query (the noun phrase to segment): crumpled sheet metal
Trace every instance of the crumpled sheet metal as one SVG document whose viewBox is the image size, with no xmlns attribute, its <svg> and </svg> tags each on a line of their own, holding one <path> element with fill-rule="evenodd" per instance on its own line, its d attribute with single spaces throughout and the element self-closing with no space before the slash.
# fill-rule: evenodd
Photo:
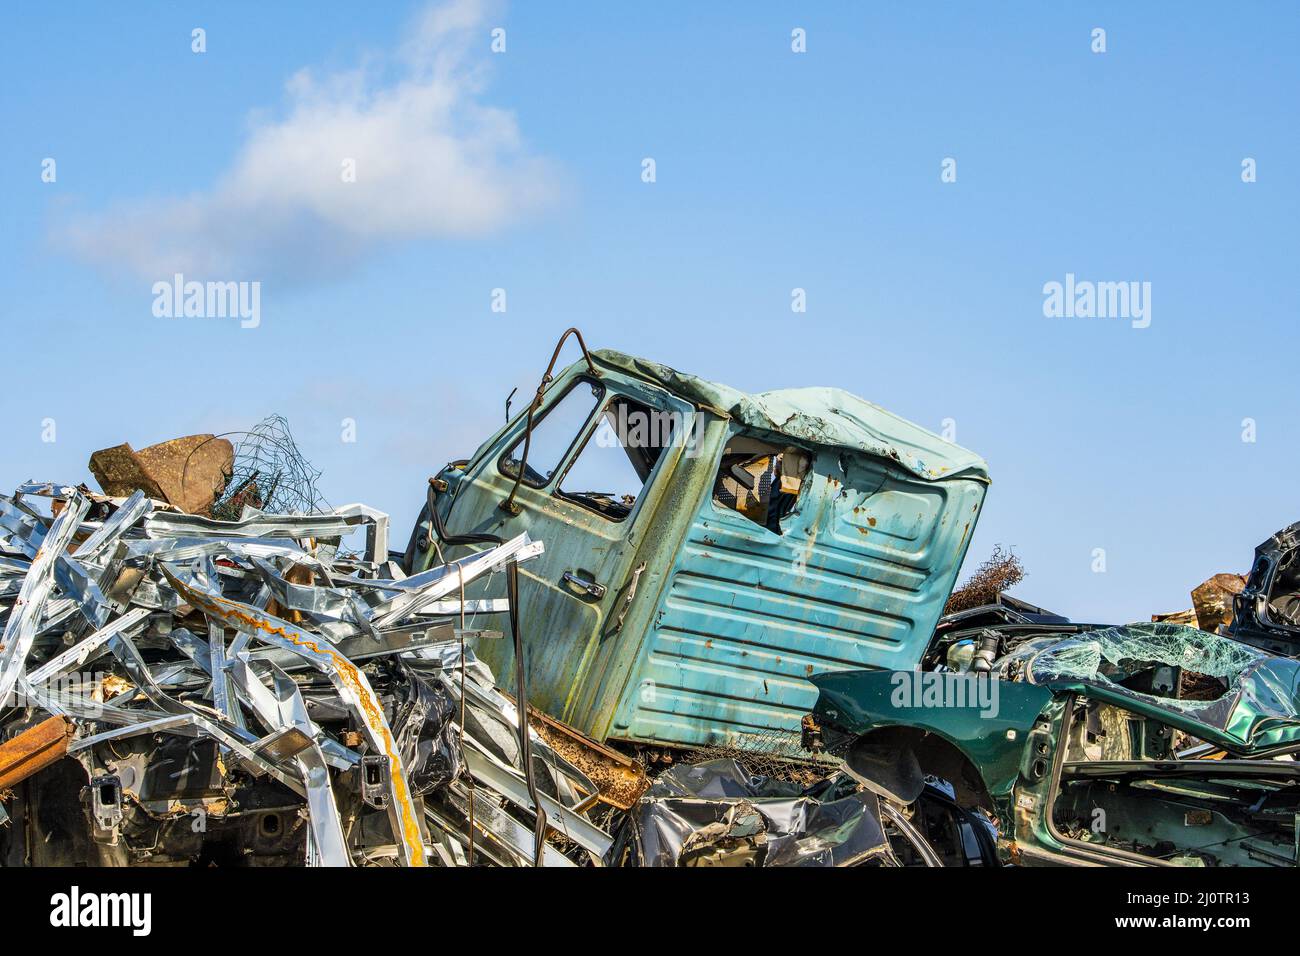
<svg viewBox="0 0 1300 956">
<path fill-rule="evenodd" d="M 23 691 L 24 706 L 0 710 L 0 720 L 39 717 L 42 710 L 72 721 L 76 732 L 67 749 L 93 777 L 114 772 L 112 745 L 145 738 L 216 742 L 228 765 L 279 782 L 303 800 L 308 823 L 304 861 L 319 865 L 347 865 L 361 861 L 533 864 L 535 808 L 522 769 L 527 758 L 551 831 L 568 839 L 542 847 L 542 865 L 572 866 L 577 858 L 599 863 L 613 839 L 584 816 L 596 786 L 533 732 L 527 756 L 519 754 L 519 715 L 486 666 L 465 649 L 456 625 L 463 613 L 508 607 L 499 598 L 460 604 L 459 585 L 542 553 L 542 545 L 526 536 L 406 579 L 385 553 L 387 516 L 360 504 L 326 515 L 264 515 L 250 510 L 234 523 L 164 512 L 141 493 L 114 500 L 58 485 L 27 483 L 13 497 L 0 495 L 0 614 L 5 636 L 0 652 L 2 689 Z M 346 832 L 340 807 L 349 787 L 386 826 L 355 839 Z M 364 555 L 342 554 L 341 537 L 362 525 L 369 528 Z M 90 667 L 113 678 L 70 690 L 59 683 Z M 52 498 L 52 514 L 42 514 L 22 497 Z M 380 784 L 363 781 L 381 759 Z M 125 785 L 124 798 L 156 806 Z"/>
<path fill-rule="evenodd" d="M 4 703 L 24 672 L 27 655 L 37 635 L 42 616 L 54 584 L 55 566 L 78 529 L 79 523 L 90 503 L 73 488 L 66 488 L 65 508 L 52 520 L 48 532 L 42 534 L 40 547 L 35 552 L 0 639 L 0 707 Z"/>
<path fill-rule="evenodd" d="M 809 788 L 771 778 L 748 775 L 735 759 L 718 759 L 692 765 L 677 765 L 657 778 L 630 813 L 612 855 L 617 862 L 654 867 L 701 866 L 835 867 L 855 865 L 874 860 L 892 865 L 895 861 L 881 821 L 878 798 L 841 777 Z"/>
<path fill-rule="evenodd" d="M 922 479 L 933 480 L 964 474 L 988 482 L 987 465 L 979 456 L 848 392 L 833 388 L 791 388 L 750 395 L 646 359 L 600 348 L 591 354 L 598 363 L 663 384 L 673 393 L 689 398 L 751 428 L 787 435 L 816 444 L 857 450 L 896 461 Z"/>
<path fill-rule="evenodd" d="M 299 655 L 330 677 L 340 696 L 356 714 L 371 746 L 388 759 L 387 787 L 401 858 L 407 865 L 424 866 L 426 861 L 418 817 L 409 792 L 407 779 L 393 734 L 378 700 L 365 675 L 326 640 L 249 605 L 186 585 L 165 565 L 163 572 L 168 581 L 191 605 L 204 613 L 209 619 L 245 632 L 265 642 Z"/>
</svg>

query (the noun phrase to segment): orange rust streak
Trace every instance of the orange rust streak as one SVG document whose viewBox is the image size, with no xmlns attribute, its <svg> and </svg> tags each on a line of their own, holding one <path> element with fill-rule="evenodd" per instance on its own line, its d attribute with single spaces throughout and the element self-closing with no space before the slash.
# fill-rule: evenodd
<svg viewBox="0 0 1300 956">
<path fill-rule="evenodd" d="M 63 716 L 53 716 L 24 731 L 0 746 L 0 791 L 10 788 L 64 756 L 71 733 L 71 725 Z"/>
<path fill-rule="evenodd" d="M 424 847 L 407 788 L 405 773 L 389 728 L 368 684 L 352 662 L 332 648 L 321 648 L 317 643 L 286 632 L 285 627 L 274 627 L 270 622 L 242 612 L 238 606 L 221 607 L 226 599 L 206 596 L 189 588 L 168 574 L 190 603 L 224 621 L 237 620 L 256 630 L 275 635 L 297 646 L 307 648 L 316 654 L 330 658 L 337 668 L 337 675 L 356 696 L 365 714 L 367 724 L 388 757 L 391 765 L 390 779 L 396 796 L 406 842 L 411 852 L 411 863 L 415 866 L 425 866 Z"/>
</svg>

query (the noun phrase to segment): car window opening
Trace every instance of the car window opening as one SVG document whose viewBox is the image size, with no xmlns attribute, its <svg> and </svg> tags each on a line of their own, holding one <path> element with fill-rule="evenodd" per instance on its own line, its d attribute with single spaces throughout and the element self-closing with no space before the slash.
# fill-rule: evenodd
<svg viewBox="0 0 1300 956">
<path fill-rule="evenodd" d="M 731 438 L 723 452 L 714 487 L 714 500 L 717 505 L 733 510 L 749 520 L 778 534 L 782 534 L 781 521 L 794 507 L 810 464 L 809 454 L 796 448 L 776 446 L 744 435 L 738 435 Z"/>
<path fill-rule="evenodd" d="M 653 408 L 622 396 L 616 396 L 607 403 L 595 428 L 561 480 L 558 492 L 561 497 L 583 505 L 612 520 L 623 521 L 630 515 L 654 468 L 666 448 L 672 444 L 678 434 L 675 416 L 670 412 Z"/>
<path fill-rule="evenodd" d="M 574 442 L 581 433 L 604 393 L 602 385 L 586 379 L 579 379 L 534 422 L 528 449 L 528 459 L 524 466 L 523 483 L 535 488 L 545 487 L 551 481 Z M 514 446 L 500 459 L 498 466 L 501 473 L 511 478 L 518 477 L 525 441 L 522 435 Z"/>
</svg>

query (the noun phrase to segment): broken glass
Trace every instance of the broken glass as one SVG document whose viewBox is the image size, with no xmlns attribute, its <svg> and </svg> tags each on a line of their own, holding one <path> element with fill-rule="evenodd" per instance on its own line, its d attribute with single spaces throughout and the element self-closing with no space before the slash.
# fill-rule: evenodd
<svg viewBox="0 0 1300 956">
<path fill-rule="evenodd" d="M 1034 684 L 1078 683 L 1172 711 L 1245 744 L 1262 747 L 1289 743 L 1300 737 L 1300 711 L 1296 702 L 1297 662 L 1271 655 L 1246 645 L 1184 625 L 1154 622 L 1098 629 L 1048 645 L 1027 646 L 1007 657 L 1009 661 L 1021 656 Z M 1158 693 L 1152 675 L 1167 668 L 1176 668 L 1179 689 L 1188 674 L 1212 678 L 1209 693 L 1198 693 L 1198 699 L 1179 698 L 1177 688 L 1167 696 Z"/>
</svg>

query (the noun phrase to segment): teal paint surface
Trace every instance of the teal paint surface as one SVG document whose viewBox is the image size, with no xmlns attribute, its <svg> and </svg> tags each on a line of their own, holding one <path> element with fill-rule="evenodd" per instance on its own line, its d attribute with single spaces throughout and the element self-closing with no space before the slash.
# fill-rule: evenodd
<svg viewBox="0 0 1300 956">
<path fill-rule="evenodd" d="M 611 350 L 598 350 L 595 355 L 600 364 L 660 383 L 668 389 L 735 422 L 741 428 L 786 436 L 807 444 L 851 450 L 894 461 L 918 477 L 932 479 L 963 474 L 988 482 L 987 466 L 981 457 L 875 404 L 840 389 L 821 387 L 782 389 L 750 395 L 722 384 L 710 382 L 652 361 Z"/>
<path fill-rule="evenodd" d="M 520 515 L 510 516 L 498 507 L 514 482 L 500 472 L 499 459 L 523 434 L 522 413 L 488 441 L 462 470 L 445 473 L 454 498 L 446 512 L 450 532 L 488 531 L 507 538 L 525 530 L 546 543 L 543 557 L 522 566 L 521 615 L 533 705 L 595 737 L 696 747 L 765 732 L 795 733 L 818 696 L 809 676 L 864 667 L 915 668 L 953 586 L 989 485 L 985 464 L 976 456 L 857 397 L 835 389 L 795 389 L 752 396 L 616 352 L 594 352 L 606 398 L 621 395 L 686 415 L 697 444 L 664 453 L 629 519 L 617 524 L 555 493 L 564 471 L 596 424 L 590 420 L 550 485 L 519 490 Z M 778 534 L 713 501 L 713 489 L 723 447 L 737 433 L 807 453 L 811 464 L 793 510 L 782 519 Z M 512 672 L 510 641 L 482 641 L 476 649 L 502 680 Z M 561 583 L 563 574 L 578 570 L 608 588 L 602 599 L 582 598 Z M 547 389 L 541 415 L 587 367 L 582 361 L 563 371 Z"/>
<path fill-rule="evenodd" d="M 776 731 L 794 733 L 818 696 L 808 677 L 832 671 L 870 667 L 908 669 L 917 665 L 951 590 L 984 495 L 985 483 L 970 477 L 935 481 L 920 479 L 891 460 L 826 447 L 817 450 L 794 511 L 782 521 L 779 535 L 704 496 L 691 519 L 637 664 L 638 686 L 623 702 L 612 736 L 716 744 L 733 737 Z"/>
</svg>

